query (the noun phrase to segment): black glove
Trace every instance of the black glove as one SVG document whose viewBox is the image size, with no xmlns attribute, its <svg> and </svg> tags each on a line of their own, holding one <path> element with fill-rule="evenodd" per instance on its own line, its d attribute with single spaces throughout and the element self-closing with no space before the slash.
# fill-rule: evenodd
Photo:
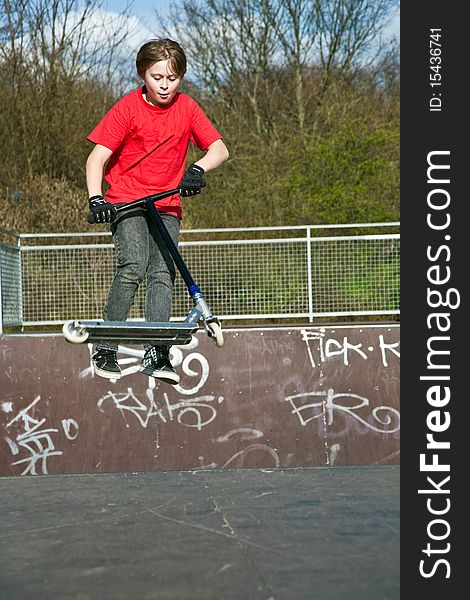
<svg viewBox="0 0 470 600">
<path fill-rule="evenodd" d="M 94 222 L 97 223 L 111 222 L 114 218 L 115 212 L 113 205 L 105 201 L 101 195 L 97 195 L 89 198 L 89 208 L 94 218 Z"/>
<path fill-rule="evenodd" d="M 191 164 L 187 169 L 178 187 L 179 187 L 180 195 L 184 197 L 192 196 L 200 193 L 202 187 L 207 185 L 203 177 L 204 169 L 197 165 Z"/>
</svg>

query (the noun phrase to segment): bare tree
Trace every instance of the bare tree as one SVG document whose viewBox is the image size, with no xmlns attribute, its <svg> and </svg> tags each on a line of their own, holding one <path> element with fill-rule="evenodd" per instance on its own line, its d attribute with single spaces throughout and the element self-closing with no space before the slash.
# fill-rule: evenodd
<svg viewBox="0 0 470 600">
<path fill-rule="evenodd" d="M 285 70 L 292 72 L 292 86 L 295 96 L 296 118 L 300 133 L 304 134 L 305 122 L 305 112 L 304 71 L 312 57 L 312 52 L 318 35 L 316 13 L 312 9 L 312 2 L 308 0 L 281 0 L 277 2 L 273 0 L 269 3 L 271 7 L 271 26 L 275 31 L 281 57 L 281 67 Z"/>
<path fill-rule="evenodd" d="M 276 50 L 275 31 L 271 28 L 272 12 L 268 2 L 264 0 L 207 0 L 203 2 L 185 0 L 182 5 L 173 7 L 167 27 L 183 44 L 189 55 L 191 66 L 190 79 L 211 95 L 217 95 L 219 100 L 230 110 L 236 110 L 242 99 L 248 103 L 255 131 L 260 134 L 268 128 L 272 133 L 273 121 L 270 102 L 271 92 L 269 85 L 272 57 Z"/>
<path fill-rule="evenodd" d="M 397 0 L 316 0 L 316 12 L 318 20 L 319 44 L 319 54 L 322 71 L 322 90 L 327 89 L 333 72 L 343 75 L 349 73 L 353 76 L 357 68 L 361 68 L 367 63 L 373 63 L 381 54 L 384 47 L 381 38 L 381 33 L 385 24 L 398 4 Z"/>
<path fill-rule="evenodd" d="M 294 111 L 300 134 L 304 134 L 308 99 L 305 94 L 305 78 L 314 67 L 321 71 L 321 84 L 318 94 L 319 99 L 329 85 L 333 72 L 343 75 L 349 72 L 369 55 L 372 47 L 378 48 L 379 34 L 387 19 L 396 6 L 396 0 L 212 0 L 200 1 L 186 0 L 180 5 L 175 6 L 167 23 L 167 30 L 175 33 L 189 51 L 194 79 L 211 95 L 217 94 L 230 108 L 244 99 L 248 101 L 256 132 L 270 134 L 275 140 L 279 114 Z M 279 98 L 287 100 L 282 108 Z"/>
<path fill-rule="evenodd" d="M 103 22 L 102 3 L 96 0 L 2 0 L 0 15 L 0 71 L 2 75 L 0 90 L 2 109 L 2 139 L 6 141 L 5 155 L 9 166 L 6 171 L 9 178 L 44 173 L 52 177 L 65 175 L 73 166 L 66 161 L 70 154 L 70 146 L 76 143 L 77 135 L 83 137 L 85 132 L 78 132 L 89 120 L 90 111 L 96 116 L 97 100 L 104 101 L 112 88 L 118 95 L 121 90 L 116 83 L 123 79 L 113 76 L 122 68 L 123 59 L 120 49 L 129 32 L 126 26 L 126 12 L 119 14 L 120 23 L 108 28 Z M 100 85 L 104 93 L 96 94 Z M 77 110 L 81 118 L 77 120 Z"/>
</svg>

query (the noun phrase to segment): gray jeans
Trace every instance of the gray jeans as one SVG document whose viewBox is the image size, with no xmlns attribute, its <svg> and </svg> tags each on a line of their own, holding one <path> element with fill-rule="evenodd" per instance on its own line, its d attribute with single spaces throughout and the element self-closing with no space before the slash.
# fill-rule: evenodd
<svg viewBox="0 0 470 600">
<path fill-rule="evenodd" d="M 131 308 L 136 292 L 147 275 L 147 286 L 145 300 L 145 321 L 166 322 L 170 321 L 175 271 L 174 262 L 155 224 L 149 215 L 140 210 L 133 209 L 120 214 L 112 224 L 111 228 L 117 261 L 117 267 L 103 315 L 106 321 L 125 321 Z M 178 245 L 180 224 L 178 217 L 164 213 L 159 213 L 175 244 Z M 113 340 L 105 340 L 96 345 L 97 349 L 105 349 L 117 350 L 118 344 Z M 144 347 L 146 348 L 156 345 L 149 342 Z"/>
</svg>

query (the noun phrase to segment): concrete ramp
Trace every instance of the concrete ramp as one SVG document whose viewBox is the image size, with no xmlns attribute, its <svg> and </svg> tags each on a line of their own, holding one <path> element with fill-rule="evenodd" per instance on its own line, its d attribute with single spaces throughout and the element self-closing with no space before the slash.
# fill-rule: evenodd
<svg viewBox="0 0 470 600">
<path fill-rule="evenodd" d="M 21 335 L 0 337 L 2 368 L 0 372 L 0 475 L 21 475 L 206 469 L 210 468 L 347 466 L 399 464 L 399 326 L 395 325 L 360 326 L 241 328 L 224 330 L 225 346 L 219 349 L 202 331 L 194 335 L 191 344 L 172 348 L 172 360 L 181 376 L 180 385 L 173 387 L 138 373 L 143 351 L 139 346 L 120 346 L 118 359 L 125 376 L 114 382 L 94 376 L 91 366 L 92 345 L 71 345 L 58 335 Z"/>
<path fill-rule="evenodd" d="M 2 494 L 0 596 L 6 600 L 395 600 L 400 597 L 400 550 L 399 493 L 400 471 L 399 466 L 283 469 L 219 469 L 188 471 L 161 471 L 141 473 L 79 474 L 42 477 L 13 477 L 0 479 Z"/>
</svg>

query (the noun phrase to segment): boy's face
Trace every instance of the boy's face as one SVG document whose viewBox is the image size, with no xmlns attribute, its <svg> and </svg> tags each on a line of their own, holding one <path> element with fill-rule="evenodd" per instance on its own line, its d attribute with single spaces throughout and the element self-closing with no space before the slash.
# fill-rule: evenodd
<svg viewBox="0 0 470 600">
<path fill-rule="evenodd" d="M 145 72 L 143 80 L 146 86 L 147 91 L 146 98 L 152 104 L 163 107 L 169 105 L 177 92 L 182 78 L 173 72 L 169 59 L 157 62 L 150 66 Z"/>
</svg>

